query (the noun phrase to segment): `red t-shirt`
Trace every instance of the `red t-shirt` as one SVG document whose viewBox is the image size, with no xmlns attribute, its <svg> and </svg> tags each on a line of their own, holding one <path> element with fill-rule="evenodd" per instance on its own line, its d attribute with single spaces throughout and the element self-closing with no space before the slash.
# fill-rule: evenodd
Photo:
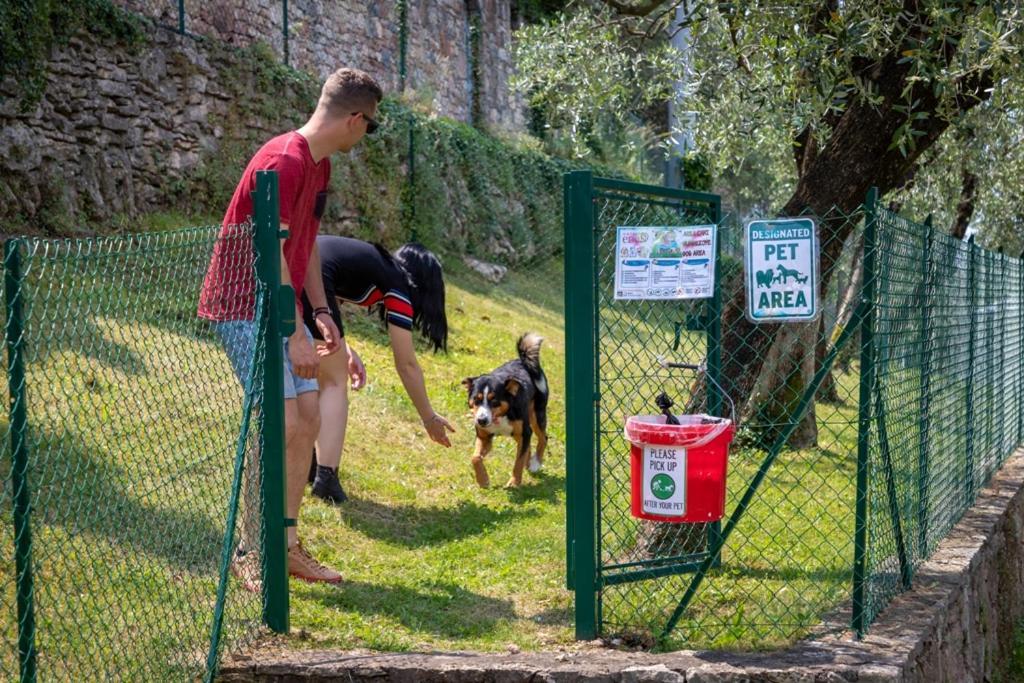
<svg viewBox="0 0 1024 683">
<path fill-rule="evenodd" d="M 225 215 L 201 292 L 198 315 L 203 318 L 216 321 L 252 319 L 254 308 L 254 272 L 250 231 L 243 226 L 252 220 L 253 204 L 251 194 L 256 189 L 256 171 L 275 170 L 278 174 L 280 221 L 289 226 L 289 235 L 284 244 L 283 250 L 297 301 L 301 295 L 308 264 L 318 231 L 330 175 L 330 162 L 326 157 L 317 163 L 313 160 L 306 139 L 295 130 L 270 140 L 252 158 L 244 172 Z"/>
</svg>

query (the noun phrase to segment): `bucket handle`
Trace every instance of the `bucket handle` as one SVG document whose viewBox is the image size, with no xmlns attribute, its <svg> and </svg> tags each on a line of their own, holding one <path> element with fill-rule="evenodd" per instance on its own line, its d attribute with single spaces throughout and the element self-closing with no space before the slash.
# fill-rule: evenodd
<svg viewBox="0 0 1024 683">
<path fill-rule="evenodd" d="M 692 371 L 704 373 L 705 378 L 715 386 L 728 403 L 730 408 L 730 420 L 732 424 L 738 425 L 736 421 L 736 412 L 734 402 L 729 395 L 724 389 L 711 375 L 706 372 L 706 361 L 700 364 L 691 364 L 668 361 L 665 357 L 659 356 L 657 360 L 660 366 L 667 369 L 675 368 L 692 370 Z"/>
</svg>

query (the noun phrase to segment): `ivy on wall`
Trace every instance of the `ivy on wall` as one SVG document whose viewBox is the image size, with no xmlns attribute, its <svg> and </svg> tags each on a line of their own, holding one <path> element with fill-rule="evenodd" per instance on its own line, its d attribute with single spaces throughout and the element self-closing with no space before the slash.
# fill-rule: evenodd
<svg viewBox="0 0 1024 683">
<path fill-rule="evenodd" d="M 8 76 L 16 76 L 22 108 L 28 110 L 39 101 L 45 89 L 49 54 L 53 46 L 63 44 L 78 31 L 85 30 L 99 38 L 111 38 L 128 48 L 136 48 L 144 42 L 143 19 L 117 7 L 107 0 L 20 0 L 16 2 L 6 0 L 0 3 L 0 81 Z"/>
</svg>

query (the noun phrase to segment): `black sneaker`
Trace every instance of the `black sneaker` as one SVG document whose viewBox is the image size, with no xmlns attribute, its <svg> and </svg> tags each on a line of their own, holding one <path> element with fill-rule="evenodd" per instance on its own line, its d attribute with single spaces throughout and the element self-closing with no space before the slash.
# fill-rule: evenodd
<svg viewBox="0 0 1024 683">
<path fill-rule="evenodd" d="M 310 465 L 308 476 L 308 483 L 313 484 L 315 480 L 318 466 L 317 461 L 317 453 L 315 447 L 312 453 Z"/>
<path fill-rule="evenodd" d="M 317 466 L 316 475 L 312 488 L 312 494 L 317 497 L 327 502 L 337 505 L 346 502 L 348 498 L 342 487 L 338 478 L 336 470 L 328 467 L 321 466 Z"/>
</svg>

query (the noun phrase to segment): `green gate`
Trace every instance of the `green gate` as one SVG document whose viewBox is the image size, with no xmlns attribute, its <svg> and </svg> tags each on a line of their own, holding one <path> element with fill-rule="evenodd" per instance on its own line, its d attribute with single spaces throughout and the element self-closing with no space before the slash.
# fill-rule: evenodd
<svg viewBox="0 0 1024 683">
<path fill-rule="evenodd" d="M 710 299 L 679 301 L 614 300 L 616 229 L 620 226 L 652 227 L 718 224 L 721 220 L 720 199 L 715 195 L 593 177 L 589 171 L 568 173 L 565 184 L 567 377 L 567 584 L 575 593 L 576 636 L 587 640 L 607 630 L 621 632 L 638 623 L 654 624 L 661 611 L 649 598 L 659 579 L 695 571 L 705 561 L 718 564 L 708 553 L 720 534 L 720 524 L 661 524 L 634 519 L 630 514 L 630 447 L 622 432 L 629 415 L 658 413 L 654 398 L 664 390 L 676 402 L 677 412 L 702 412 L 722 416 L 723 398 L 710 381 L 706 388 L 698 376 L 665 368 L 664 361 L 704 364 L 707 375 L 717 381 L 721 365 L 720 272 L 716 272 L 714 294 Z"/>
</svg>

